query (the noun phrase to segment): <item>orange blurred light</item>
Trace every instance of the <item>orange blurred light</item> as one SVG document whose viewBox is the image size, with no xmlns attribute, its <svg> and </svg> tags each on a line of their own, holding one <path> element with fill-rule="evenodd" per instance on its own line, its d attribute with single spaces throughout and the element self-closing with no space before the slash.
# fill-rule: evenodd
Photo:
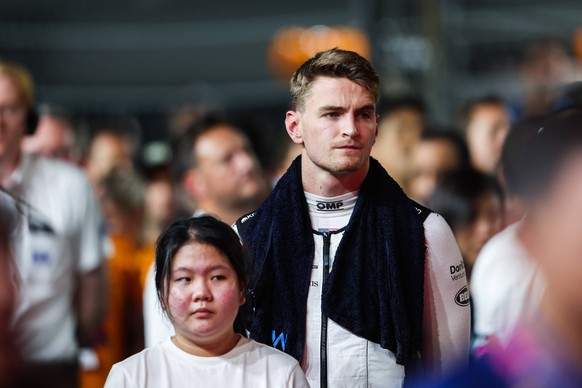
<svg viewBox="0 0 582 388">
<path fill-rule="evenodd" d="M 348 27 L 341 27 L 314 26 L 309 28 L 301 27 L 285 27 L 279 30 L 273 37 L 269 50 L 269 63 L 274 74 L 279 77 L 288 80 L 295 70 L 308 59 L 312 57 L 318 52 L 326 50 L 334 47 L 357 52 L 365 58 L 370 59 L 371 53 L 371 48 L 369 40 L 365 33 L 359 29 Z"/>
</svg>

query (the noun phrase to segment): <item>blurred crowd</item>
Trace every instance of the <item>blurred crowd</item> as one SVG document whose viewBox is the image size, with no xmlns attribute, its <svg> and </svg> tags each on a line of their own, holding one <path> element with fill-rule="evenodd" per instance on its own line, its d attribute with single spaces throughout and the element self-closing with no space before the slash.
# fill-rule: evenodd
<svg viewBox="0 0 582 388">
<path fill-rule="evenodd" d="M 62 107 L 46 104 L 35 109 L 34 87 L 31 75 L 18 64 L 0 62 L 0 364 L 0 386 L 25 386 L 62 381 L 61 386 L 102 387 L 113 364 L 157 341 L 156 297 L 147 297 L 156 239 L 168 224 L 182 215 L 211 214 L 230 224 L 258 207 L 302 148 L 289 142 L 264 147 L 257 146 L 248 127 L 224 113 L 195 106 L 180 107 L 169 119 L 168 140 L 144 143 L 139 122 L 131 116 L 119 115 L 85 121 Z M 530 345 L 530 334 L 544 331 L 534 349 L 553 355 L 555 343 L 574 344 L 569 362 L 578 373 L 582 370 L 582 334 L 572 332 L 576 323 L 582 327 L 582 300 L 578 277 L 582 276 L 579 237 L 582 208 L 579 171 L 582 149 L 574 128 L 582 133 L 581 113 L 570 107 L 582 105 L 582 86 L 570 82 L 580 75 L 573 60 L 554 44 L 542 43 L 530 49 L 524 61 L 525 94 L 520 101 L 507 101 L 498 95 L 483 95 L 466 102 L 448 126 L 435 126 L 421 93 L 382 97 L 379 109 L 379 132 L 372 153 L 411 198 L 443 216 L 452 229 L 464 261 L 449 274 L 466 272 L 473 309 L 473 349 L 476 357 L 498 357 L 518 339 Z M 25 253 L 34 259 L 24 267 L 11 258 Z M 540 134 L 559 132 L 542 140 Z M 275 161 L 266 166 L 261 160 Z"/>
</svg>

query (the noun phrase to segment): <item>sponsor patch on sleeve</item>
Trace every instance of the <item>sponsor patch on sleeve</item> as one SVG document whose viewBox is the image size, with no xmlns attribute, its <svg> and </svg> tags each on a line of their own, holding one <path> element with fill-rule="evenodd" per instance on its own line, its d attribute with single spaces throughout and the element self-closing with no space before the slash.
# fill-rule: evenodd
<svg viewBox="0 0 582 388">
<path fill-rule="evenodd" d="M 449 269 L 450 270 L 450 274 L 452 281 L 455 281 L 464 278 L 465 274 L 465 266 L 463 262 L 464 261 L 460 261 L 458 265 L 451 265 Z"/>
<path fill-rule="evenodd" d="M 464 286 L 456 293 L 455 298 L 455 303 L 460 306 L 464 307 L 469 305 L 469 298 L 470 300 L 469 292 L 467 286 Z"/>
</svg>

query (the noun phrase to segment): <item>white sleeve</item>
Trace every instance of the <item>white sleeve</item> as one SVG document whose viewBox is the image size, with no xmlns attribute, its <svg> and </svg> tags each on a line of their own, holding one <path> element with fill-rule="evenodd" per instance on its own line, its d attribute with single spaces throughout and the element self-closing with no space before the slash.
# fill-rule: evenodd
<svg viewBox="0 0 582 388">
<path fill-rule="evenodd" d="M 309 384 L 301 367 L 297 362 L 293 368 L 292 368 L 289 380 L 287 386 L 289 388 L 309 388 Z"/>
<path fill-rule="evenodd" d="M 431 213 L 424 223 L 427 248 L 425 267 L 425 280 L 423 326 L 423 358 L 429 377 L 438 378 L 447 374 L 457 368 L 465 365 L 468 361 L 470 342 L 470 313 L 469 296 L 462 257 L 453 234 L 445 220 L 439 214 Z"/>
<path fill-rule="evenodd" d="M 152 265 L 149 270 L 146 279 L 144 288 L 143 303 L 145 347 L 150 347 L 166 340 L 175 334 L 174 329 L 166 314 L 162 309 L 158 299 L 155 285 L 154 270 L 154 265 Z"/>
<path fill-rule="evenodd" d="M 136 386 L 131 380 L 125 369 L 118 364 L 114 364 L 108 375 L 105 383 L 104 388 L 132 388 Z"/>
</svg>

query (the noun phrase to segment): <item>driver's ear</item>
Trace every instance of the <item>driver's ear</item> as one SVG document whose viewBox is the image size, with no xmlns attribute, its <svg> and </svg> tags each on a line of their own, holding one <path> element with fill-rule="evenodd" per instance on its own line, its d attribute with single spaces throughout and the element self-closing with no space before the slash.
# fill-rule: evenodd
<svg viewBox="0 0 582 388">
<path fill-rule="evenodd" d="M 289 111 L 286 113 L 285 124 L 287 132 L 294 143 L 299 144 L 303 144 L 303 140 L 300 128 L 301 114 L 296 111 Z"/>
</svg>

